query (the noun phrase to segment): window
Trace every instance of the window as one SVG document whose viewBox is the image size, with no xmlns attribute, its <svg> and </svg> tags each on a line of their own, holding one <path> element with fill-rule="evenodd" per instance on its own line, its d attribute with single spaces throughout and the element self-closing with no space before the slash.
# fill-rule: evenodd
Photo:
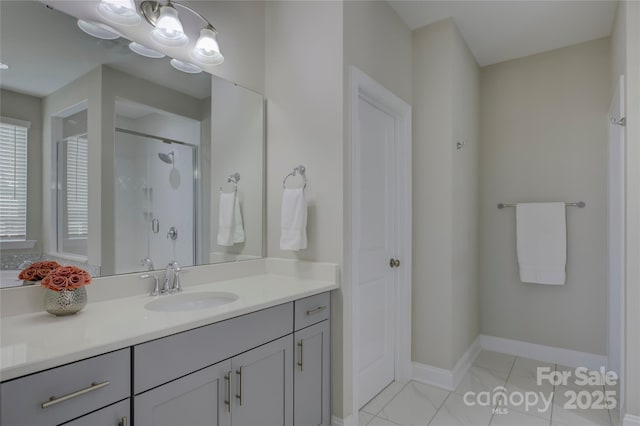
<svg viewBox="0 0 640 426">
<path fill-rule="evenodd" d="M 0 240 L 7 241 L 22 241 L 26 240 L 27 231 L 26 227 L 27 219 L 27 142 L 29 123 L 2 117 L 0 121 Z"/>
<path fill-rule="evenodd" d="M 66 182 L 67 238 L 72 239 L 79 238 L 86 239 L 88 234 L 88 146 L 86 136 L 67 138 Z"/>
</svg>

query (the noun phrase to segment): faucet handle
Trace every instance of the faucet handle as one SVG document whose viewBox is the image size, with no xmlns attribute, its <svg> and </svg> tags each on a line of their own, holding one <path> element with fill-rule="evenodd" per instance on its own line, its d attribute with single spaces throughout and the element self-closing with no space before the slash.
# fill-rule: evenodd
<svg viewBox="0 0 640 426">
<path fill-rule="evenodd" d="M 174 272 L 174 282 L 173 289 L 171 289 L 175 292 L 181 292 L 182 290 L 181 284 L 180 281 L 180 269 L 181 268 L 177 267 Z"/>
<path fill-rule="evenodd" d="M 148 274 L 143 274 L 145 275 L 140 275 L 140 277 L 138 278 L 145 279 L 152 278 L 156 281 L 155 282 L 152 292 L 150 294 L 151 296 L 155 296 L 159 295 L 160 291 L 159 286 L 159 279 L 156 275 Z"/>
</svg>

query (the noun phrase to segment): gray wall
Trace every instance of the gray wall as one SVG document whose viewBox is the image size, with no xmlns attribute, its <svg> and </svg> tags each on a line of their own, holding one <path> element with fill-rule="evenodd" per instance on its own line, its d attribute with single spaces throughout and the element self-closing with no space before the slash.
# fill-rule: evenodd
<svg viewBox="0 0 640 426">
<path fill-rule="evenodd" d="M 481 305 L 483 334 L 597 354 L 607 354 L 607 268 L 606 261 L 607 239 L 606 206 L 608 111 L 610 96 L 609 81 L 609 39 L 602 39 L 483 68 L 481 72 L 481 209 L 482 248 L 480 252 L 482 270 Z M 567 282 L 565 286 L 547 286 L 519 282 L 515 245 L 515 213 L 513 209 L 497 210 L 496 203 L 503 202 L 586 201 L 585 209 L 567 208 L 568 253 Z"/>
<path fill-rule="evenodd" d="M 478 272 L 478 80 L 479 69 L 451 19 L 446 19 L 413 32 L 413 253 L 412 360 L 445 369 L 451 369 L 479 334 Z M 466 143 L 462 150 L 455 149 L 458 141 Z"/>
</svg>

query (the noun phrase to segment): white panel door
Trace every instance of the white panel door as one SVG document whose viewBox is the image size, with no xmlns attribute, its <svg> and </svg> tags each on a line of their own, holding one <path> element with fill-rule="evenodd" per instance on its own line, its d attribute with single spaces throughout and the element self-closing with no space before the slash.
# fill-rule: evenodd
<svg viewBox="0 0 640 426">
<path fill-rule="evenodd" d="M 396 133 L 394 117 L 359 96 L 358 119 L 359 139 L 354 159 L 360 171 L 355 193 L 358 222 L 357 237 L 354 242 L 356 277 L 355 287 L 358 317 L 355 342 L 358 346 L 358 402 L 361 407 L 394 380 L 395 354 L 394 328 L 395 324 L 394 300 L 396 280 L 395 268 L 390 267 L 390 259 L 395 258 L 397 251 L 397 233 L 396 220 L 398 216 L 397 191 Z"/>
</svg>

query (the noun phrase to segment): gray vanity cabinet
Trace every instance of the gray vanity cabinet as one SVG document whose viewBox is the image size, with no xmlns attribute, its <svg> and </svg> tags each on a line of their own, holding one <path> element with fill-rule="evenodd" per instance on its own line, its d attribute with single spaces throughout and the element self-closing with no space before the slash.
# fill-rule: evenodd
<svg viewBox="0 0 640 426">
<path fill-rule="evenodd" d="M 232 358 L 232 366 L 236 379 L 234 383 L 235 400 L 231 410 L 232 426 L 291 426 L 293 422 L 293 372 L 291 367 L 293 359 L 292 337 L 289 335 Z"/>
<path fill-rule="evenodd" d="M 229 403 L 231 390 L 230 384 L 231 361 L 228 360 L 198 371 L 136 396 L 134 400 L 135 414 L 135 426 L 176 426 L 180 425 L 199 426 L 231 426 L 231 416 Z"/>
<path fill-rule="evenodd" d="M 330 376 L 329 372 L 330 350 L 330 322 L 326 320 L 314 325 L 295 332 L 294 337 L 295 347 L 295 361 L 294 386 L 295 390 L 294 401 L 294 425 L 299 426 L 330 425 Z"/>
<path fill-rule="evenodd" d="M 330 425 L 330 419 L 330 293 L 327 292 L 294 301 L 294 342 L 295 346 L 294 379 L 294 425 L 299 426 Z"/>
<path fill-rule="evenodd" d="M 125 400 L 107 407 L 64 424 L 63 426 L 130 426 L 130 407 L 131 409 L 130 399 Z"/>
</svg>

